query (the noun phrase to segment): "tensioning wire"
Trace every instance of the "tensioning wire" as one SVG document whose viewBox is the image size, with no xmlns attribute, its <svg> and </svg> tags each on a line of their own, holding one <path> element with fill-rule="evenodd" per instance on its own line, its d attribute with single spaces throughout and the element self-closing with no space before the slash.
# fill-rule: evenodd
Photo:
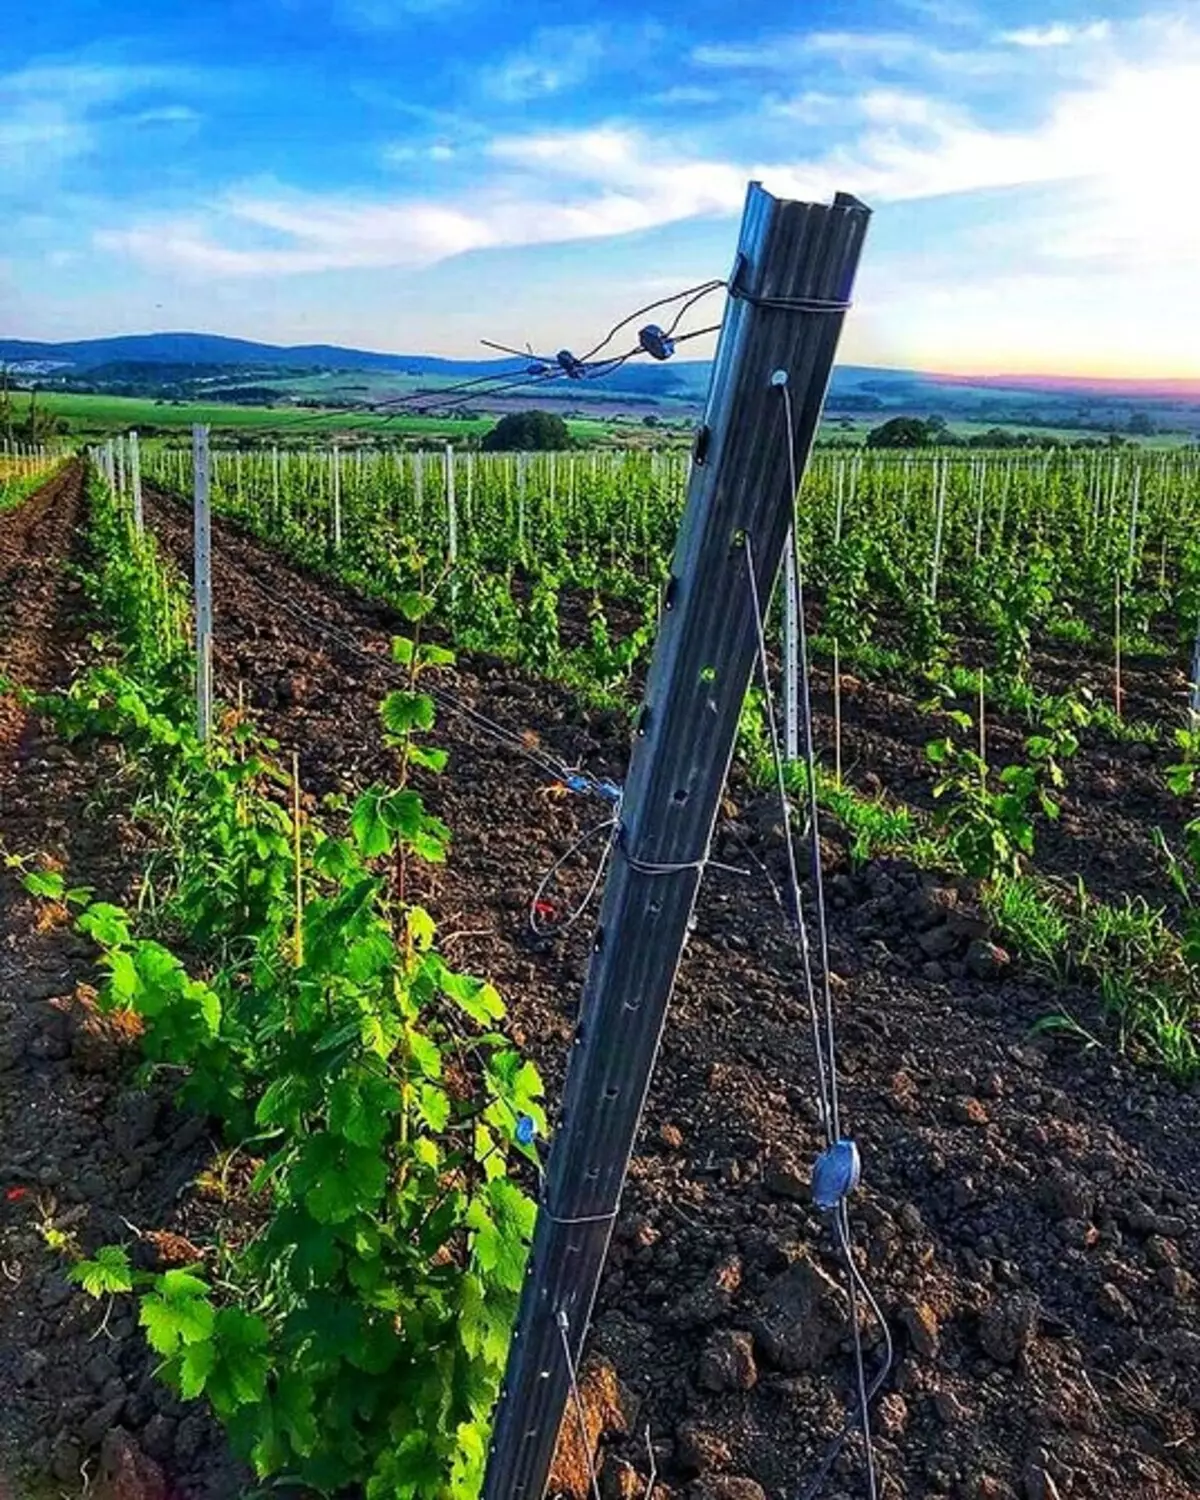
<svg viewBox="0 0 1200 1500">
<path fill-rule="evenodd" d="M 787 843 L 788 875 L 794 920 L 804 967 L 827 1147 L 821 1161 L 828 1163 L 833 1154 L 848 1148 L 854 1171 L 833 1203 L 818 1201 L 818 1206 L 831 1214 L 834 1237 L 846 1268 L 850 1319 L 854 1351 L 859 1423 L 863 1433 L 869 1498 L 877 1500 L 878 1488 L 870 1409 L 891 1368 L 894 1352 L 890 1331 L 875 1297 L 856 1264 L 846 1196 L 857 1182 L 857 1149 L 842 1137 L 838 1091 L 836 1030 L 830 973 L 828 934 L 820 846 L 820 827 L 812 721 L 810 667 L 800 563 L 793 522 L 788 541 L 796 564 L 800 706 L 804 721 L 804 748 L 809 797 L 808 824 L 823 992 L 824 1027 L 819 1018 L 804 916 L 798 866 L 794 851 L 790 805 L 768 671 L 765 615 L 759 594 L 750 539 L 746 541 L 748 575 L 755 615 L 760 668 L 763 677 L 770 742 Z M 868 1386 L 858 1310 L 861 1295 L 881 1329 L 885 1347 L 882 1365 Z M 772 383 L 781 391 L 792 507 L 800 487 L 792 404 L 785 371 L 778 373 Z M 823 1484 L 852 1430 L 850 1418 L 829 1449 L 816 1475 L 804 1492 L 803 1500 L 812 1500 Z"/>
<path fill-rule="evenodd" d="M 430 687 L 425 690 L 443 708 L 458 715 L 520 755 L 560 786 L 610 802 L 619 794 L 612 784 L 530 748 L 519 732 L 508 728 L 460 701 L 442 688 Z M 345 652 L 365 663 L 399 679 L 403 678 L 402 669 L 383 655 L 365 650 L 340 628 L 309 613 L 273 590 L 255 574 L 238 562 L 230 559 L 222 539 L 214 549 L 225 553 L 224 561 L 252 583 L 267 599 L 297 620 L 329 638 Z"/>
</svg>

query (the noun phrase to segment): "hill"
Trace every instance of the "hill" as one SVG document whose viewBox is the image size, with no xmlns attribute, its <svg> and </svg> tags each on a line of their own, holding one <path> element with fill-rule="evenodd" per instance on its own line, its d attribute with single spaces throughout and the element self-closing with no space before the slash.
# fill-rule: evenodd
<svg viewBox="0 0 1200 1500">
<path fill-rule="evenodd" d="M 518 358 L 452 359 L 423 354 L 378 352 L 323 344 L 284 346 L 195 332 L 165 332 L 63 342 L 0 339 L 0 365 L 7 365 L 20 383 L 37 383 L 45 389 L 151 399 L 232 401 L 239 404 L 365 407 L 485 376 L 520 378 L 526 362 Z M 1095 379 L 1063 376 L 966 376 L 842 364 L 834 371 L 826 414 L 847 423 L 875 422 L 900 413 L 940 417 L 959 423 L 1091 431 L 1200 433 L 1200 381 Z M 693 420 L 703 402 L 709 375 L 708 361 L 676 360 L 661 364 L 639 359 L 597 380 L 558 382 L 515 390 L 500 398 L 481 393 L 471 401 L 479 412 L 532 403 L 683 421 Z"/>
</svg>

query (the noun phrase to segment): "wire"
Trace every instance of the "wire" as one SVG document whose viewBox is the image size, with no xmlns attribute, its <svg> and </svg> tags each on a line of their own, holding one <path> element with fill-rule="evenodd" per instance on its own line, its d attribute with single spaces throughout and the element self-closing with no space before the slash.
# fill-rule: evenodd
<svg viewBox="0 0 1200 1500">
<path fill-rule="evenodd" d="M 755 575 L 752 540 L 746 536 L 747 569 L 755 615 L 759 665 L 765 697 L 766 716 L 778 791 L 783 809 L 790 892 L 793 905 L 789 914 L 800 956 L 808 1004 L 822 1119 L 827 1145 L 832 1145 L 836 1137 L 832 1134 L 829 1085 L 826 1073 L 826 1056 L 822 1036 L 808 935 L 802 914 L 799 872 L 792 830 L 791 810 L 788 801 L 767 657 L 765 620 Z"/>
<path fill-rule="evenodd" d="M 530 748 L 518 731 L 510 729 L 460 701 L 444 689 L 428 685 L 426 690 L 439 706 L 459 716 L 522 756 L 556 784 L 610 803 L 619 797 L 619 789 L 613 784 Z M 273 604 L 307 626 L 326 636 L 348 654 L 399 679 L 403 677 L 402 669 L 380 653 L 365 650 L 341 629 L 309 613 L 273 590 L 255 573 L 229 557 L 223 539 L 214 539 L 214 551 L 223 554 L 225 562 L 251 583 Z"/>
<path fill-rule="evenodd" d="M 770 743 L 785 832 L 793 921 L 803 964 L 827 1152 L 842 1142 L 837 1083 L 837 1052 L 820 847 L 808 651 L 798 553 L 794 553 L 797 563 L 799 657 L 809 800 L 807 835 L 810 841 L 824 1003 L 824 1026 L 819 1013 L 792 830 L 792 809 L 788 798 L 766 650 L 766 621 L 755 573 L 752 540 L 746 537 L 747 570 L 754 610 L 760 671 L 763 681 Z M 894 1352 L 890 1332 L 876 1300 L 855 1262 L 845 1191 L 832 1211 L 834 1234 L 846 1268 L 850 1321 L 854 1350 L 857 1415 L 863 1434 L 869 1500 L 878 1500 L 878 1485 L 870 1412 L 871 1404 L 891 1369 Z M 858 1308 L 861 1294 L 883 1332 L 886 1358 L 868 1386 Z M 785 376 L 775 382 L 782 391 L 792 505 L 798 490 L 798 468 L 790 393 Z M 849 1435 L 853 1418 L 850 1413 L 802 1499 L 812 1500 L 828 1476 Z M 794 525 L 789 528 L 789 546 L 796 548 Z"/>
<path fill-rule="evenodd" d="M 569 1333 L 570 1325 L 567 1313 L 560 1307 L 556 1319 L 559 1329 L 568 1372 L 574 1408 L 579 1427 L 582 1449 L 590 1481 L 589 1488 L 595 1500 L 600 1500 L 599 1484 L 591 1449 L 591 1441 L 583 1402 L 579 1386 L 577 1370 L 570 1346 Z"/>
<path fill-rule="evenodd" d="M 723 279 L 715 278 L 670 296 L 664 297 L 645 305 L 628 315 L 612 327 L 602 340 L 582 357 L 582 362 L 588 363 L 613 340 L 617 333 L 641 317 L 661 307 L 670 305 L 683 299 L 689 299 L 676 315 L 674 322 L 667 332 L 672 332 L 688 308 L 708 294 L 727 285 Z"/>
<path fill-rule="evenodd" d="M 584 832 L 550 868 L 542 878 L 530 902 L 529 919 L 531 931 L 540 939 L 562 935 L 575 925 L 592 903 L 609 863 L 620 832 L 619 809 L 612 817 Z M 560 870 L 570 859 L 599 835 L 608 833 L 608 838 L 589 885 L 583 897 L 564 919 L 542 926 L 542 917 L 554 915 L 554 907 L 546 898 L 546 893 Z"/>
<path fill-rule="evenodd" d="M 836 1037 L 830 971 L 829 950 L 820 843 L 820 824 L 817 794 L 816 758 L 813 738 L 808 643 L 804 608 L 803 577 L 794 523 L 789 529 L 788 545 L 792 550 L 797 590 L 798 659 L 800 663 L 801 711 L 804 725 L 809 807 L 811 862 L 818 923 L 818 940 L 823 979 L 826 1043 L 830 1082 L 831 1127 L 834 1141 L 841 1138 Z M 800 489 L 790 389 L 786 381 L 778 386 L 782 394 L 789 469 L 791 504 L 794 513 L 795 499 Z"/>
</svg>

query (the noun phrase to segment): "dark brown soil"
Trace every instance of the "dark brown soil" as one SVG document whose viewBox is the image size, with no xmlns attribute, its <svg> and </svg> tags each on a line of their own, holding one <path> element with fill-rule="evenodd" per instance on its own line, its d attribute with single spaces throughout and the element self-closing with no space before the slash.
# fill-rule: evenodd
<svg viewBox="0 0 1200 1500">
<path fill-rule="evenodd" d="M 180 1196 L 211 1151 L 204 1123 L 175 1112 L 166 1085 L 136 1086 L 137 1045 L 108 1029 L 88 1006 L 95 959 L 90 945 L 72 933 L 68 913 L 26 896 L 17 869 L 0 870 L 0 1497 L 85 1495 L 96 1479 L 100 1445 L 127 1430 L 155 1457 L 169 1460 L 180 1494 L 229 1498 L 241 1491 L 240 1477 L 224 1458 L 220 1435 L 204 1412 L 181 1407 L 152 1375 L 153 1360 L 129 1314 L 118 1309 L 112 1317 L 66 1282 L 67 1257 L 47 1245 L 46 1233 L 57 1231 L 90 1246 L 176 1226 Z M 124 900 L 135 883 L 141 849 L 109 787 L 119 765 L 109 746 L 72 751 L 57 741 L 51 728 L 9 696 L 0 696 L 0 849 L 14 856 L 36 854 L 109 899 Z M 0 521 L 0 673 L 39 692 L 65 687 L 86 656 L 88 622 L 74 569 L 83 562 L 79 528 L 82 512 L 80 472 L 74 467 Z"/>
<path fill-rule="evenodd" d="M 1198 1445 L 1200 1098 L 1119 1057 L 1028 1038 L 1031 1023 L 1063 1002 L 1013 965 L 982 979 L 964 961 L 977 926 L 969 891 L 946 882 L 937 898 L 914 869 L 887 861 L 853 872 L 831 843 L 828 877 L 845 1123 L 864 1153 L 864 1184 L 850 1214 L 866 1270 L 896 1338 L 899 1359 L 876 1419 L 881 1494 L 893 1496 L 1200 1497 Z M 647 1473 L 646 1428 L 668 1493 L 753 1500 L 756 1488 L 716 1483 L 721 1475 L 755 1482 L 774 1500 L 801 1496 L 842 1416 L 852 1376 L 843 1303 L 821 1274 L 839 1275 L 827 1232 L 807 1203 L 807 1172 L 820 1146 L 807 1015 L 792 949 L 765 881 L 711 871 L 696 915 L 597 1311 L 592 1346 L 613 1362 L 629 1393 L 629 1433 L 609 1443 L 608 1493 L 622 1458 Z M 437 726 L 452 763 L 428 794 L 456 834 L 450 863 L 423 890 L 452 959 L 496 981 L 554 1094 L 559 1086 L 588 948 L 587 919 L 556 945 L 529 940 L 527 904 L 544 871 L 605 810 L 589 798 L 560 797 L 524 757 L 447 712 Z M 389 771 L 375 709 L 391 682 L 385 653 L 398 620 L 218 526 L 215 571 L 218 684 L 228 698 L 239 690 L 286 752 L 296 748 L 309 792 L 348 791 Z M 619 778 L 625 756 L 620 716 L 583 712 L 564 691 L 474 658 L 445 680 L 449 693 L 568 763 Z M 123 1163 L 117 1132 L 73 1114 L 81 1156 L 103 1180 L 77 1230 L 90 1243 L 114 1231 L 105 1211 L 157 1228 L 176 1224 L 156 1173 L 176 1168 L 184 1189 L 203 1143 L 180 1141 L 181 1123 L 158 1107 L 144 1137 L 148 1177 L 108 1196 Z M 63 1295 L 33 1338 L 0 1308 L 0 1362 L 44 1353 L 58 1374 L 57 1401 L 96 1404 L 86 1369 L 100 1344 L 123 1371 L 140 1367 L 133 1330 L 86 1345 L 96 1312 Z M 917 796 L 925 728 L 906 703 L 865 688 L 846 713 L 856 770 Z M 717 858 L 745 865 L 748 852 L 779 877 L 778 814 L 735 787 L 733 818 L 722 826 Z M 181 1494 L 235 1495 L 231 1475 L 200 1468 L 168 1401 L 154 1437 Z M 1079 778 L 1080 859 L 1048 849 L 1064 870 L 1128 858 L 1126 837 Z M 84 1076 L 73 1055 L 43 1065 L 24 1048 L 3 1081 L 43 1075 L 122 1098 L 119 1069 Z M 27 823 L 31 843 L 37 817 L 70 821 L 90 768 L 79 766 Z M 152 524 L 184 566 L 190 561 L 186 518 L 161 502 L 148 507 Z M 829 1496 L 864 1496 L 860 1449 L 851 1444 L 823 1490 Z M 20 1127 L 26 1182 L 62 1157 L 57 1142 Z M 22 1252 L 41 1277 L 44 1261 L 26 1203 L 18 1204 Z M 1114 804 L 1145 833 L 1121 751 Z M 316 621 L 336 627 L 379 664 L 336 646 Z M 13 907 L 12 934 L 35 914 Z"/>
</svg>

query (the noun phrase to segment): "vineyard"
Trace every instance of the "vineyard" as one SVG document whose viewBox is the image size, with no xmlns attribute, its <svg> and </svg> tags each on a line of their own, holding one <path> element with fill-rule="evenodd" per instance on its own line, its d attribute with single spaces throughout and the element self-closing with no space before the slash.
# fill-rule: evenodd
<svg viewBox="0 0 1200 1500">
<path fill-rule="evenodd" d="M 347 447 L 222 452 L 198 424 L 188 452 L 129 434 L 21 478 L 0 527 L 0 1377 L 0 1486 L 31 1497 L 220 1500 L 277 1493 L 335 1500 L 888 1500 L 1199 1496 L 1200 1236 L 1200 543 L 1200 463 L 1192 451 L 812 452 L 871 211 L 843 192 L 830 205 L 784 202 L 751 183 L 732 276 L 655 302 L 666 324 L 621 322 L 586 355 L 530 356 L 524 380 L 590 380 L 714 330 L 677 331 L 699 295 L 726 293 L 707 406 L 691 452 L 421 453 Z"/>
<path fill-rule="evenodd" d="M 61 461 L 47 449 L 39 447 L 0 443 L 0 511 L 14 506 L 40 485 Z"/>
<path fill-rule="evenodd" d="M 0 534 L 4 891 L 0 1368 L 13 1395 L 0 1430 L 0 1465 L 36 1493 L 83 1493 L 92 1475 L 216 1500 L 280 1475 L 306 1493 L 476 1495 L 596 914 L 589 909 L 664 597 L 690 462 L 678 454 L 473 455 L 330 452 L 211 455 L 216 730 L 206 746 L 194 735 L 191 456 L 146 450 L 138 533 L 129 462 L 70 466 L 5 516 Z M 888 1332 L 858 1304 L 869 1370 L 883 1370 L 872 1439 L 880 1495 L 1196 1495 L 1200 936 L 1190 671 L 1200 596 L 1195 455 L 835 454 L 815 456 L 796 506 L 842 1100 L 864 1155 L 864 1183 L 848 1206 L 862 1271 Z M 845 1429 L 851 1318 L 808 1188 L 822 1133 L 803 996 L 780 895 L 788 870 L 773 771 L 771 706 L 759 682 L 743 705 L 736 754 L 551 1493 L 751 1498 L 803 1494 L 832 1452 L 825 1493 L 864 1494 L 862 1437 Z M 783 768 L 801 831 L 812 780 L 803 756 Z M 783 624 L 764 619 L 774 677 Z"/>
</svg>

